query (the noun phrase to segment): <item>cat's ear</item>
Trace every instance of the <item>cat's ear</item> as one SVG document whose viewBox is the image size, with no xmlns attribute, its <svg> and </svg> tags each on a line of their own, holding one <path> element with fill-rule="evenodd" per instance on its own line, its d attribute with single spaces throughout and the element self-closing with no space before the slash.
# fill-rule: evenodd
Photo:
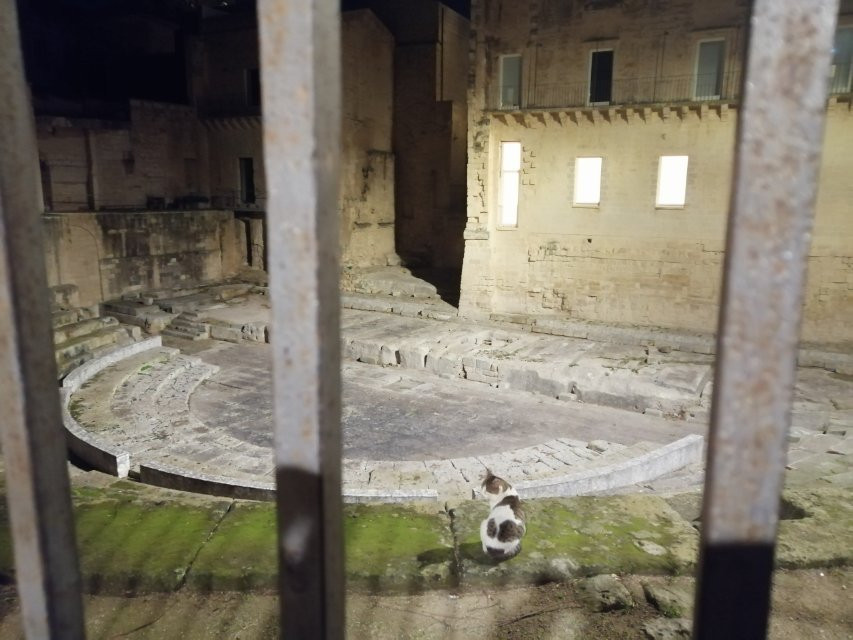
<svg viewBox="0 0 853 640">
<path fill-rule="evenodd" d="M 484 487 L 494 479 L 496 479 L 494 475 L 488 467 L 486 467 L 484 475 L 482 481 L 482 486 Z"/>
</svg>

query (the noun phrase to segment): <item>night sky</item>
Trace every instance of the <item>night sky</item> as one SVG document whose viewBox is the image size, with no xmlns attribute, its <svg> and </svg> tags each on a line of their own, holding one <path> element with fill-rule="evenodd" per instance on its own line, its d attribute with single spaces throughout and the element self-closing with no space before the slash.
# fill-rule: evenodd
<svg viewBox="0 0 853 640">
<path fill-rule="evenodd" d="M 23 44 L 28 80 L 32 88 L 37 110 L 42 106 L 57 115 L 72 102 L 87 102 L 86 110 L 93 112 L 105 109 L 104 105 L 125 103 L 131 98 L 183 103 L 187 102 L 184 47 L 187 36 L 197 32 L 202 14 L 254 13 L 255 0 L 103 0 L 19 0 Z M 441 0 L 444 4 L 467 16 L 470 12 L 470 0 Z M 369 8 L 372 0 L 342 0 L 341 10 Z"/>
</svg>

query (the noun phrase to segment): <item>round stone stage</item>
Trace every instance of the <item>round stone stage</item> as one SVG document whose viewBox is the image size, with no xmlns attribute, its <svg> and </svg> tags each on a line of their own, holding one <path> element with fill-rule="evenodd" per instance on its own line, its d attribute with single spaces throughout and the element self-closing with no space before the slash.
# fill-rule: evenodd
<svg viewBox="0 0 853 640">
<path fill-rule="evenodd" d="M 486 466 L 520 487 L 523 495 L 567 495 L 609 490 L 646 481 L 701 459 L 702 440 L 698 426 L 606 407 L 562 401 L 459 379 L 445 379 L 428 372 L 347 362 L 343 366 L 343 479 L 345 499 L 354 500 L 385 500 L 469 498 Z M 70 396 L 68 417 L 93 443 L 113 455 L 128 454 L 130 472 L 157 484 L 240 497 L 269 497 L 273 485 L 271 353 L 267 344 L 179 341 L 182 350 L 156 346 L 118 360 L 102 369 Z"/>
</svg>

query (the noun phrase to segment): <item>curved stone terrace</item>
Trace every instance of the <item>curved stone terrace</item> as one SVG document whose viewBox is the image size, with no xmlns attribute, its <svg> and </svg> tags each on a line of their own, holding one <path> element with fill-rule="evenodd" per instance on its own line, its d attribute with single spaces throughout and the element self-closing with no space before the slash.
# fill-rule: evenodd
<svg viewBox="0 0 853 640">
<path fill-rule="evenodd" d="M 461 323 L 452 317 L 433 317 L 442 306 L 437 300 L 364 295 L 359 300 L 392 306 L 383 312 L 345 309 L 342 318 L 344 495 L 350 501 L 451 500 L 470 498 L 486 466 L 510 479 L 527 496 L 552 496 L 627 490 L 694 488 L 701 482 L 702 438 L 706 429 L 712 356 L 660 345 L 629 345 L 534 333 L 506 325 Z M 267 301 L 262 289 L 244 289 L 232 297 L 191 294 L 193 298 L 168 302 L 175 331 L 167 346 L 147 349 L 109 365 L 69 396 L 69 415 L 98 443 L 129 456 L 129 471 L 154 484 L 240 497 L 269 497 L 272 493 L 272 408 Z M 849 475 L 847 427 L 853 423 L 853 385 L 849 376 L 819 368 L 801 368 L 797 391 L 792 439 L 792 466 L 804 464 L 842 482 Z M 211 333 L 229 341 L 207 339 Z"/>
</svg>

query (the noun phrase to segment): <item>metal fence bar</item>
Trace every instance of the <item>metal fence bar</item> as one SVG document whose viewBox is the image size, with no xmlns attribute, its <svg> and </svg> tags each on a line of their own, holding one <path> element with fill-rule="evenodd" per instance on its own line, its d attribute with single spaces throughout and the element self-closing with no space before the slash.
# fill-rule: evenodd
<svg viewBox="0 0 853 640">
<path fill-rule="evenodd" d="M 739 117 L 733 193 L 727 239 L 724 288 L 720 316 L 711 430 L 703 510 L 703 521 L 694 638 L 703 639 L 765 638 L 775 545 L 795 372 L 807 254 L 816 192 L 825 113 L 830 55 L 838 2 L 829 0 L 758 0 L 754 4 L 742 111 Z"/>
<path fill-rule="evenodd" d="M 28 638 L 76 639 L 84 636 L 79 572 L 75 544 L 65 446 L 56 381 L 57 375 L 53 354 L 38 193 L 38 166 L 34 122 L 24 75 L 15 0 L 0 0 L 0 187 L 0 371 L 0 424 L 17 580 L 24 632 Z"/>
<path fill-rule="evenodd" d="M 272 346 L 274 355 L 275 449 L 278 506 L 282 635 L 289 638 L 343 638 L 343 593 L 344 589 L 341 487 L 338 211 L 338 168 L 340 149 L 340 23 L 337 3 L 330 0 L 260 0 L 258 10 L 261 51 L 264 127 L 264 149 L 269 197 L 267 212 L 270 288 L 272 307 Z"/>
</svg>

